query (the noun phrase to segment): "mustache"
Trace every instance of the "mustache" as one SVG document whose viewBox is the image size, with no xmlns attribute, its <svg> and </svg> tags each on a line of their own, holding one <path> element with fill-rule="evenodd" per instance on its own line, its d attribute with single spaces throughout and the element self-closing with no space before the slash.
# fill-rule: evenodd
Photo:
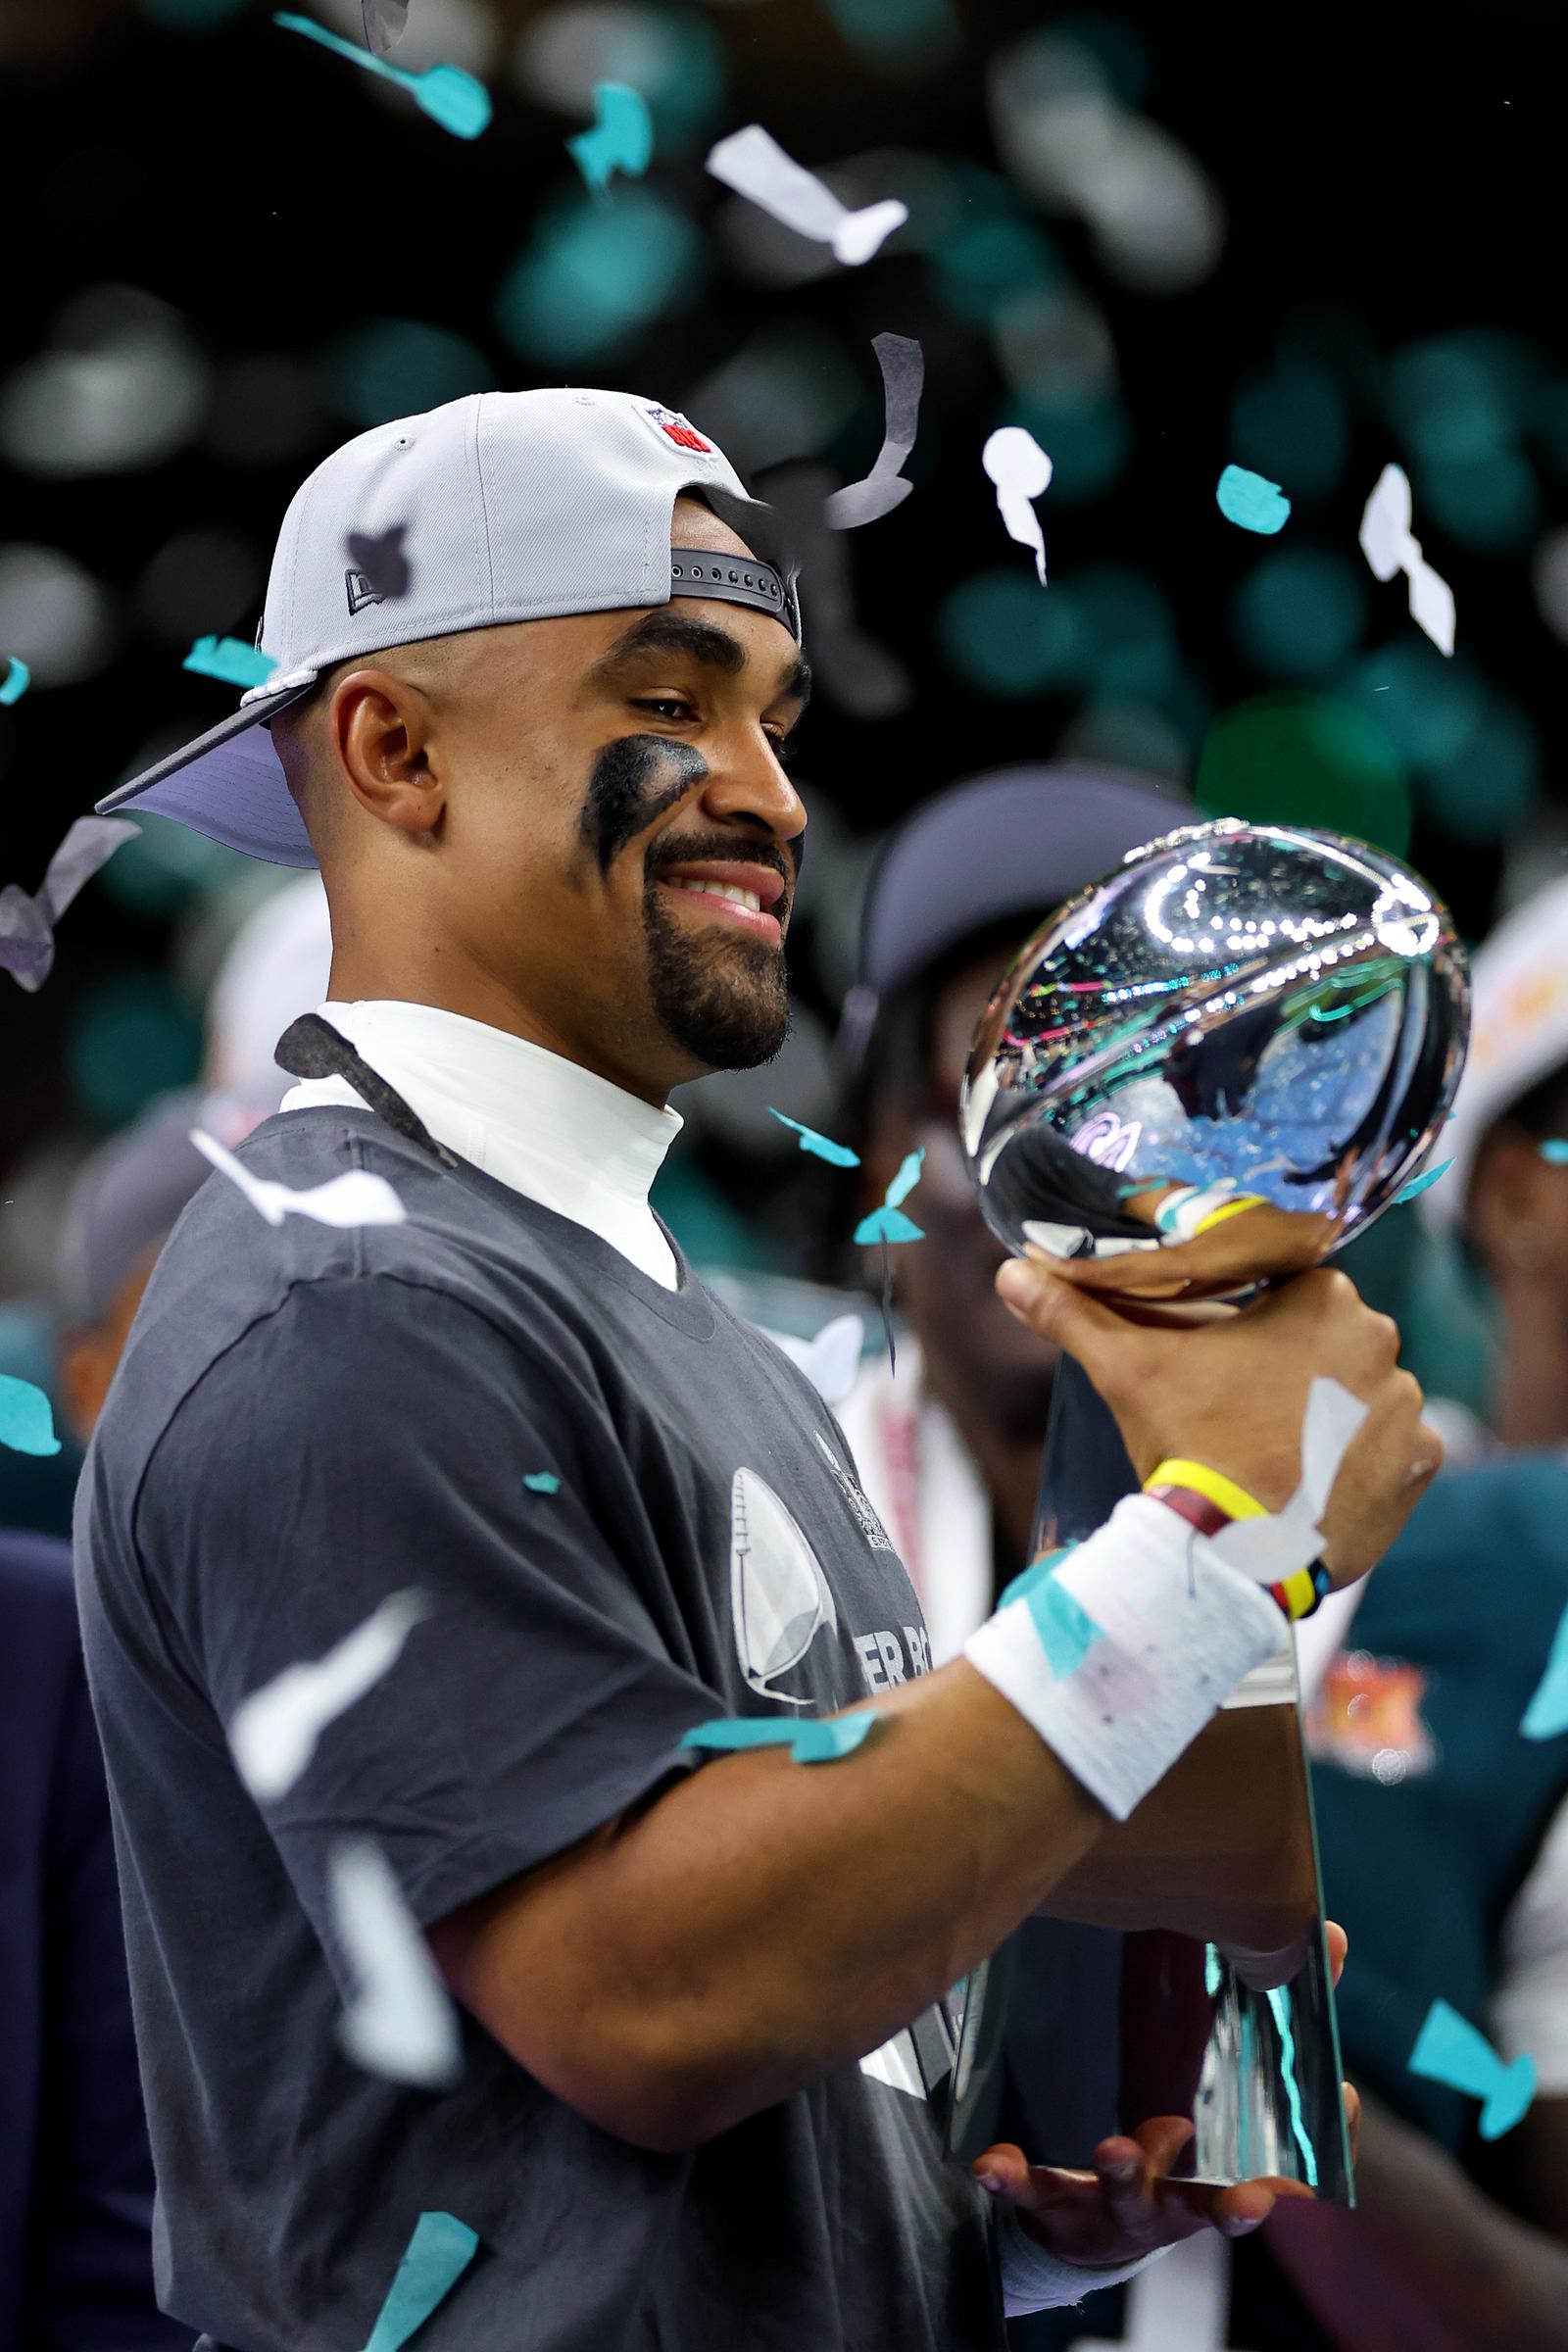
<svg viewBox="0 0 1568 2352">
<path fill-rule="evenodd" d="M 645 870 L 650 886 L 665 868 L 700 861 L 739 860 L 765 867 L 777 874 L 784 886 L 784 895 L 773 911 L 786 916 L 793 903 L 794 887 L 801 861 L 799 838 L 782 851 L 776 843 L 717 830 L 662 838 L 651 847 L 645 859 Z"/>
</svg>

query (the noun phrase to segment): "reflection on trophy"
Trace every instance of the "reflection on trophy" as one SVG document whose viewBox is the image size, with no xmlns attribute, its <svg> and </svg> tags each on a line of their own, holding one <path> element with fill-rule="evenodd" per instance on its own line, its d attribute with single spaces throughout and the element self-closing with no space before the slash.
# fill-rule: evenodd
<svg viewBox="0 0 1568 2352">
<path fill-rule="evenodd" d="M 987 1222 L 1009 1250 L 1081 1260 L 1083 1277 L 1115 1296 L 1172 1302 L 1235 1299 L 1318 1262 L 1379 1215 L 1418 1166 L 1446 1116 L 1462 1066 L 1468 1022 L 1467 971 L 1446 911 L 1413 874 L 1367 845 L 1310 831 L 1224 819 L 1172 832 L 1050 916 L 1004 975 L 977 1031 L 959 1108 L 961 1141 Z M 1191 2176 L 1216 2183 L 1274 2173 L 1348 2202 L 1350 2173 L 1293 1638 L 1242 1685 L 1173 1773 L 1132 1816 L 1140 1838 L 1077 1874 L 1061 1914 L 1127 1931 L 1096 1945 L 1097 2027 L 1072 2059 L 1080 2079 L 1033 2104 L 1033 2129 L 1056 2132 L 1042 2161 L 1082 2164 L 1089 2140 L 1160 2113 L 1192 2116 Z M 1030 1923 L 969 1982 L 950 2129 L 954 2148 L 972 2155 L 989 2137 L 1031 1999 L 1050 1999 L 1049 1936 Z M 1070 1359 L 1056 1380 L 1033 1549 L 1040 1558 L 1088 1535 L 1138 1483 L 1109 1413 Z"/>
</svg>

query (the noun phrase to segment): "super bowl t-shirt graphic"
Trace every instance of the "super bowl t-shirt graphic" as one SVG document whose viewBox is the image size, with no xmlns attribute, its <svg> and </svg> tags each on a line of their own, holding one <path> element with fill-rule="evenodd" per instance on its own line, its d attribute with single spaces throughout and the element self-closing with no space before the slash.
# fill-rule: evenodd
<svg viewBox="0 0 1568 2352">
<path fill-rule="evenodd" d="M 680 1267 L 666 1291 L 597 1236 L 463 1162 L 452 1172 L 368 1112 L 318 1106 L 270 1119 L 241 1150 L 251 1173 L 302 1190 L 359 1166 L 389 1180 L 408 1221 L 342 1232 L 300 1217 L 265 1228 L 232 1184 L 206 1187 L 156 1271 L 81 1490 L 83 1605 L 97 1712 L 115 1786 L 130 1789 L 120 1862 L 161 2199 L 159 2283 L 164 2304 L 224 2345 L 323 2352 L 364 2341 L 421 2211 L 450 2211 L 479 2233 L 483 2253 L 420 2330 L 421 2352 L 1002 2352 L 986 2198 L 942 2153 L 939 2082 L 952 2055 L 940 2013 L 702 2146 L 668 2155 L 631 2145 L 587 2121 L 467 2022 L 458 2085 L 433 2096 L 351 2065 L 337 2037 L 354 1978 L 333 1926 L 331 1857 L 345 1836 L 374 1838 L 422 1926 L 569 1847 L 699 1762 L 681 1736 L 715 1716 L 836 1712 L 925 1667 L 918 1600 L 846 1463 L 838 1430 L 805 1376 Z M 286 1799 L 259 1807 L 237 1778 L 222 1731 L 241 1700 L 297 1660 L 321 1656 L 395 1592 L 412 1587 L 430 1604 L 399 1666 L 332 1724 Z"/>
</svg>

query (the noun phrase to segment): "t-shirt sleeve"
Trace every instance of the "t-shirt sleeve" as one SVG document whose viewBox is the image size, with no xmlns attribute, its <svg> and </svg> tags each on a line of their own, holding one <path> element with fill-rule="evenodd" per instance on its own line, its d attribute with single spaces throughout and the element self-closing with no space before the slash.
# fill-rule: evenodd
<svg viewBox="0 0 1568 2352">
<path fill-rule="evenodd" d="M 580 1839 L 690 1762 L 681 1734 L 725 1705 L 675 1653 L 679 1631 L 661 1604 L 659 1568 L 612 1410 L 575 1344 L 503 1332 L 466 1302 L 391 1275 L 301 1284 L 205 1373 L 161 1437 L 144 1480 L 134 1529 L 143 1571 L 168 1616 L 170 1636 L 226 1730 L 240 1702 L 294 1664 L 322 1658 L 397 1592 L 417 1592 L 425 1607 L 393 1666 L 322 1729 L 305 1771 L 264 1813 L 308 1912 L 324 1923 L 328 1852 L 345 1837 L 371 1837 L 389 1859 L 415 1917 L 424 1926 Z"/>
</svg>

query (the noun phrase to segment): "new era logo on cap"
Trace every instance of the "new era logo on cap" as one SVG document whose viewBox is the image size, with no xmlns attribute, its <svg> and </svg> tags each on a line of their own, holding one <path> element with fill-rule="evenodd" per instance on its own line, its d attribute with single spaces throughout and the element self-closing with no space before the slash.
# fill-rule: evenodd
<svg viewBox="0 0 1568 2352">
<path fill-rule="evenodd" d="M 715 453 L 713 447 L 695 429 L 681 413 L 671 411 L 656 403 L 639 403 L 640 412 L 659 434 L 678 448 L 696 455 L 711 458 Z"/>
</svg>

